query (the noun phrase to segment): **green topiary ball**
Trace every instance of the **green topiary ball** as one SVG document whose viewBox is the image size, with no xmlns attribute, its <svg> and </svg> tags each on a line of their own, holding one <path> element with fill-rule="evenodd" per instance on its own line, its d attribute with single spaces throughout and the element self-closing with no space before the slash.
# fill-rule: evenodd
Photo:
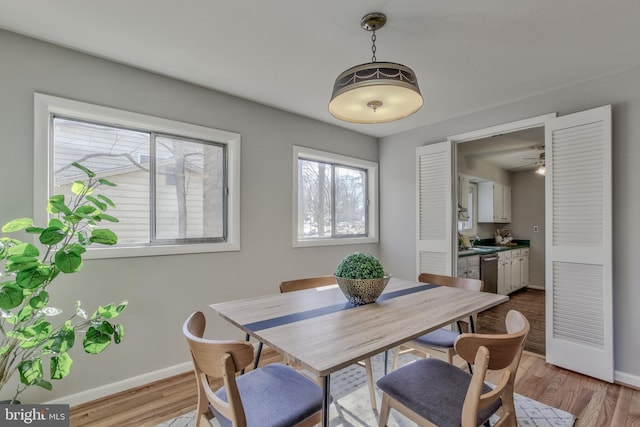
<svg viewBox="0 0 640 427">
<path fill-rule="evenodd" d="M 382 265 L 376 257 L 372 255 L 359 252 L 355 252 L 350 254 L 343 258 L 336 269 L 335 276 L 343 278 L 359 279 L 380 278 L 384 278 L 384 270 Z"/>
</svg>

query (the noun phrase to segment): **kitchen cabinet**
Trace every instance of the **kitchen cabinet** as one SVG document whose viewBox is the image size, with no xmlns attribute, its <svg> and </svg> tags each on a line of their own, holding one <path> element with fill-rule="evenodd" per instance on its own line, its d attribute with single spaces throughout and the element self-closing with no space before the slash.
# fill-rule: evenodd
<svg viewBox="0 0 640 427">
<path fill-rule="evenodd" d="M 478 222 L 489 223 L 511 223 L 511 187 L 495 182 L 482 182 L 478 184 Z"/>
<path fill-rule="evenodd" d="M 525 287 L 529 285 L 529 248 L 523 248 L 521 251 L 521 257 L 522 261 L 521 274 L 522 276 L 521 287 Z"/>
<path fill-rule="evenodd" d="M 463 277 L 475 279 L 480 279 L 480 260 L 478 255 L 471 255 L 473 256 L 461 257 L 458 258 L 457 275 L 459 277 Z"/>
<path fill-rule="evenodd" d="M 529 284 L 529 248 L 511 250 L 498 252 L 498 281 L 497 288 L 499 294 L 507 295 Z"/>
<path fill-rule="evenodd" d="M 498 265 L 497 288 L 497 294 L 508 295 L 510 292 L 512 276 L 511 265 L 511 251 L 503 251 L 498 253 Z"/>
<path fill-rule="evenodd" d="M 511 250 L 511 280 L 509 290 L 510 293 L 515 291 L 521 287 L 522 277 L 522 266 L 521 249 Z"/>
</svg>

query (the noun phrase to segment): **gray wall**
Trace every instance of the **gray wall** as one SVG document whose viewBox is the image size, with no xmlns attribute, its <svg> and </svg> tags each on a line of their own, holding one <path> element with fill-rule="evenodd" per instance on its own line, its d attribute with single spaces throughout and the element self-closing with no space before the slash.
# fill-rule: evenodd
<svg viewBox="0 0 640 427">
<path fill-rule="evenodd" d="M 434 124 L 415 130 L 383 138 L 380 144 L 381 194 L 381 255 L 385 260 L 387 269 L 396 275 L 411 278 L 415 276 L 415 223 L 415 155 L 416 147 L 446 140 L 450 136 L 553 112 L 564 115 L 608 104 L 613 106 L 613 273 L 615 370 L 617 379 L 640 386 L 640 338 L 634 325 L 640 324 L 640 312 L 637 308 L 640 301 L 640 287 L 637 283 L 640 276 L 640 264 L 636 259 L 636 242 L 640 240 L 640 229 L 636 226 L 640 211 L 640 192 L 636 189 L 640 178 L 640 114 L 640 67 L 559 89 L 552 89 L 542 94 Z"/>
<path fill-rule="evenodd" d="M 55 304 L 71 313 L 75 299 L 80 299 L 88 307 L 129 299 L 129 306 L 120 319 L 125 325 L 125 338 L 122 344 L 110 347 L 100 356 L 86 356 L 78 346 L 71 355 L 75 361 L 70 377 L 54 384 L 53 392 L 36 389 L 22 396 L 25 402 L 47 401 L 187 362 L 189 358 L 181 328 L 185 317 L 195 310 L 204 310 L 209 320 L 210 335 L 221 338 L 244 337 L 241 333 L 213 314 L 207 304 L 233 299 L 277 292 L 277 284 L 283 280 L 332 273 L 340 259 L 348 253 L 357 250 L 378 254 L 378 245 L 340 246 L 293 249 L 291 243 L 292 145 L 301 145 L 375 161 L 379 158 L 376 139 L 220 93 L 6 32 L 0 30 L 0 130 L 0 225 L 15 217 L 33 217 L 33 93 L 39 92 L 240 133 L 242 137 L 241 180 L 241 252 L 96 260 L 88 260 L 80 273 L 57 279 L 51 292 Z"/>
<path fill-rule="evenodd" d="M 518 238 L 530 240 L 529 269 L 529 282 L 531 287 L 544 288 L 545 284 L 545 183 L 544 177 L 531 170 L 518 172 L 511 175 L 512 195 L 512 223 L 507 226 L 512 230 L 512 235 Z M 533 232 L 534 226 L 538 226 L 538 232 Z"/>
</svg>

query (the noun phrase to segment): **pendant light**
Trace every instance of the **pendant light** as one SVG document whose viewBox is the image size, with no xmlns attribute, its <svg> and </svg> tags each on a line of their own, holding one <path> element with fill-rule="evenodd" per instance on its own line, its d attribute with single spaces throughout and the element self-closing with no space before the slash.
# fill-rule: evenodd
<svg viewBox="0 0 640 427">
<path fill-rule="evenodd" d="M 364 16 L 361 21 L 361 27 L 367 31 L 372 31 L 372 62 L 358 65 L 347 70 L 339 75 L 335 82 L 329 106 L 329 110 L 332 115 L 341 120 L 354 123 L 382 123 L 398 120 L 408 116 L 419 110 L 423 104 L 423 99 L 420 92 L 415 74 L 410 68 L 401 64 L 389 62 L 376 62 L 376 31 L 383 27 L 386 22 L 386 16 L 381 13 L 371 13 Z"/>
</svg>

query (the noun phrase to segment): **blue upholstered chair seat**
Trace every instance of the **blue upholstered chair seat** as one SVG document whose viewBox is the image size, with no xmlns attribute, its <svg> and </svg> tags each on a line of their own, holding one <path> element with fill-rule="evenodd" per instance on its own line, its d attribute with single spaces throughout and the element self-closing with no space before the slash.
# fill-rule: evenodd
<svg viewBox="0 0 640 427">
<path fill-rule="evenodd" d="M 440 427 L 457 427 L 461 425 L 461 417 L 463 405 L 471 379 L 471 375 L 452 365 L 439 359 L 429 358 L 416 361 L 386 375 L 377 382 L 378 387 L 392 398 L 401 402 L 410 409 Z M 502 406 L 499 400 L 479 411 L 477 425 L 481 425 Z M 489 392 L 492 388 L 485 384 L 483 388 L 483 393 Z"/>
<path fill-rule="evenodd" d="M 286 427 L 291 426 L 307 418 L 320 410 L 322 406 L 322 392 L 319 386 L 290 367 L 280 364 L 269 364 L 254 371 L 252 370 L 236 379 L 243 406 L 251 411 L 246 411 L 247 426 L 266 427 Z M 231 422 L 213 410 L 215 416 L 223 427 L 231 427 Z M 222 388 L 215 393 L 220 398 L 227 401 L 226 389 Z"/>
<path fill-rule="evenodd" d="M 430 347 L 443 348 L 453 348 L 456 340 L 459 335 L 458 331 L 454 331 L 441 328 L 421 336 L 413 340 L 415 342 L 424 346 Z"/>
</svg>

